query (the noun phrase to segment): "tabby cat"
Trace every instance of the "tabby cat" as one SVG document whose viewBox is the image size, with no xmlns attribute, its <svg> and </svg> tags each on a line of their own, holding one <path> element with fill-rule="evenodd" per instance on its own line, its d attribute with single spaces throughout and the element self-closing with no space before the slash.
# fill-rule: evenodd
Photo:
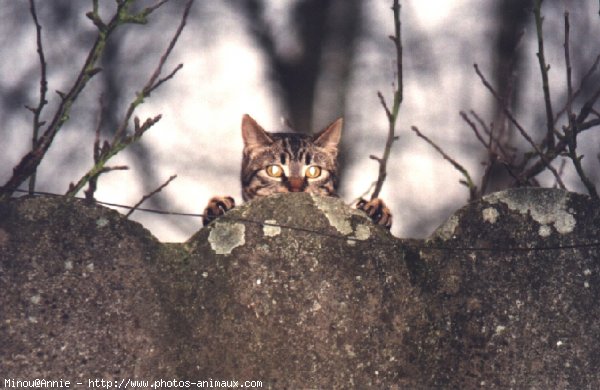
<svg viewBox="0 0 600 390">
<path fill-rule="evenodd" d="M 267 133 L 250 115 L 244 115 L 242 122 L 242 135 L 244 143 L 241 177 L 243 200 L 248 201 L 256 197 L 262 197 L 277 193 L 304 192 L 324 196 L 337 196 L 338 176 L 337 156 L 342 126 L 342 118 L 338 119 L 314 136 L 292 133 Z M 356 207 L 366 212 L 374 222 L 389 229 L 392 222 L 391 212 L 380 198 L 369 201 L 360 200 Z M 229 196 L 213 197 L 204 211 L 204 226 L 236 205 L 233 198 Z"/>
</svg>

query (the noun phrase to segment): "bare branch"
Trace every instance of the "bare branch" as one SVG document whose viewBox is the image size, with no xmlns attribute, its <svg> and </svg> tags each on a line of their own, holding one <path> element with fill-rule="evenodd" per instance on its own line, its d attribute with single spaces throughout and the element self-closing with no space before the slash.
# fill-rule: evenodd
<svg viewBox="0 0 600 390">
<path fill-rule="evenodd" d="M 397 83 L 394 93 L 394 95 L 391 111 L 385 102 L 382 94 L 378 92 L 378 96 L 388 119 L 388 134 L 384 150 L 383 156 L 377 159 L 379 166 L 378 177 L 371 198 L 374 199 L 378 197 L 387 176 L 387 164 L 393 143 L 398 139 L 395 135 L 395 128 L 399 113 L 399 109 L 403 99 L 403 85 L 402 42 L 401 31 L 400 8 L 399 0 L 393 0 L 392 8 L 394 17 L 394 29 L 395 35 L 390 37 L 395 46 L 396 56 L 396 71 Z"/>
<path fill-rule="evenodd" d="M 500 154 L 501 158 L 506 162 L 510 162 L 514 160 L 514 153 L 509 153 L 507 149 L 511 149 L 508 145 L 505 149 L 505 147 L 502 143 L 496 136 L 493 130 L 493 125 L 491 130 L 486 123 L 482 119 L 474 110 L 470 110 L 470 113 L 476 120 L 482 128 L 489 138 L 488 144 L 491 146 L 495 154 Z"/>
<path fill-rule="evenodd" d="M 40 121 L 41 113 L 45 105 L 48 103 L 46 99 L 47 89 L 47 65 L 43 48 L 41 30 L 42 32 L 42 27 L 38 19 L 34 0 L 30 0 L 30 12 L 36 28 L 36 39 L 37 51 L 40 63 L 40 93 L 38 105 L 34 108 L 29 108 L 33 113 L 32 150 L 36 148 L 40 129 L 45 123 Z M 37 169 L 35 167 L 29 179 L 29 193 L 33 194 L 35 191 L 36 173 Z"/>
<path fill-rule="evenodd" d="M 521 125 L 514 116 L 502 98 L 488 81 L 479 69 L 478 64 L 474 64 L 474 68 L 477 74 L 480 78 L 485 87 L 490 91 L 495 99 L 500 103 L 502 108 L 504 112 L 512 123 L 518 128 L 524 131 L 523 127 Z"/>
<path fill-rule="evenodd" d="M 552 172 L 559 184 L 560 188 L 565 188 L 564 184 L 557 171 L 551 164 L 551 159 L 555 157 L 555 155 L 550 158 L 543 153 L 526 131 L 515 118 L 510 110 L 506 106 L 503 101 L 479 69 L 478 64 L 473 64 L 476 72 L 484 84 L 501 105 L 506 115 L 516 127 L 521 134 L 528 142 L 532 147 L 548 169 Z M 548 149 L 551 151 L 555 151 L 554 147 Z"/>
<path fill-rule="evenodd" d="M 384 110 L 388 119 L 388 121 L 392 120 L 393 118 L 392 114 L 387 105 L 385 99 L 383 95 L 379 90 L 377 94 L 377 95 Z"/>
<path fill-rule="evenodd" d="M 577 98 L 583 89 L 583 87 L 587 84 L 588 80 L 597 69 L 600 62 L 600 54 L 596 56 L 596 57 L 594 62 L 590 68 L 582 78 L 580 82 L 579 86 L 576 91 L 572 95 L 571 100 L 568 100 L 564 107 L 556 114 L 555 119 L 555 124 L 561 116 L 565 113 L 569 104 L 576 98 Z"/>
<path fill-rule="evenodd" d="M 494 138 L 493 133 L 493 129 L 490 129 L 489 127 L 483 120 L 474 110 L 470 110 L 469 112 L 476 120 L 490 139 L 489 143 L 491 144 L 491 142 Z"/>
<path fill-rule="evenodd" d="M 585 114 L 587 102 L 577 117 L 576 124 L 577 122 L 576 130 L 578 134 L 589 129 L 600 125 L 600 118 L 593 119 L 580 124 L 581 119 L 586 117 L 592 109 L 588 110 Z M 568 144 L 568 137 L 565 136 L 560 139 L 554 150 L 549 150 L 547 153 L 547 159 L 550 161 L 565 151 Z M 543 171 L 546 167 L 546 162 L 540 159 L 540 160 L 528 168 L 521 174 L 525 178 L 531 178 Z M 588 104 L 597 99 L 598 91 L 595 96 L 588 101 Z"/>
<path fill-rule="evenodd" d="M 12 176 L 4 185 L 5 190 L 0 196 L 0 200 L 9 198 L 16 189 L 35 172 L 36 168 L 44 157 L 55 137 L 62 127 L 69 119 L 71 109 L 74 103 L 91 78 L 99 71 L 96 64 L 102 55 L 105 49 L 107 40 L 111 33 L 119 26 L 125 23 L 123 19 L 132 0 L 125 0 L 120 2 L 111 20 L 103 30 L 99 30 L 95 42 L 90 50 L 82 68 L 77 77 L 73 85 L 67 93 L 59 92 L 61 100 L 52 120 L 36 143 L 35 147 L 23 157 L 19 163 L 14 167 Z M 95 18 L 99 18 L 97 6 L 97 2 L 94 2 L 94 9 L 92 12 Z"/>
<path fill-rule="evenodd" d="M 148 81 L 143 88 L 141 92 L 137 93 L 136 97 L 129 105 L 125 115 L 114 135 L 111 143 L 105 143 L 107 146 L 102 152 L 98 160 L 94 165 L 75 185 L 71 185 L 66 194 L 68 196 L 75 196 L 88 181 L 96 178 L 101 172 L 108 160 L 131 144 L 140 139 L 144 133 L 161 119 L 161 115 L 158 115 L 153 118 L 149 118 L 141 125 L 138 117 L 134 117 L 134 132 L 130 135 L 126 135 L 127 129 L 137 107 L 143 103 L 145 98 L 149 97 L 153 91 L 165 82 L 173 77 L 177 71 L 181 69 L 183 65 L 178 65 L 170 74 L 159 80 L 163 66 L 174 47 L 186 23 L 193 1 L 194 0 L 188 0 L 181 18 L 180 23 L 176 31 L 167 48 L 161 57 L 157 66 Z M 164 1 L 157 3 L 154 9 L 158 8 Z"/>
<path fill-rule="evenodd" d="M 594 105 L 600 96 L 600 88 L 598 88 L 592 97 L 587 101 L 586 101 L 581 109 L 579 114 L 576 119 L 578 124 L 584 123 L 583 122 L 592 111 Z"/>
<path fill-rule="evenodd" d="M 155 4 L 146 8 L 142 11 L 142 14 L 146 17 L 148 16 L 159 8 L 167 2 L 170 0 L 161 0 L 163 1 L 159 1 Z"/>
<path fill-rule="evenodd" d="M 595 186 L 585 173 L 582 166 L 581 161 L 583 159 L 583 155 L 579 156 L 577 154 L 577 125 L 575 115 L 570 116 L 570 125 L 564 128 L 565 134 L 565 138 L 568 139 L 568 153 L 569 157 L 572 161 L 578 175 L 588 191 L 590 196 L 595 199 L 599 199 L 599 196 Z"/>
<path fill-rule="evenodd" d="M 460 111 L 459 113 L 462 118 L 471 128 L 475 134 L 476 137 L 482 144 L 486 149 L 490 149 L 491 147 L 491 141 L 489 142 L 485 141 L 482 136 L 478 128 L 474 122 L 470 120 L 470 119 L 464 111 Z"/>
<path fill-rule="evenodd" d="M 551 100 L 549 87 L 548 74 L 550 67 L 546 64 L 544 52 L 543 35 L 542 25 L 544 19 L 541 14 L 541 6 L 542 0 L 535 0 L 534 12 L 537 36 L 538 40 L 538 51 L 537 55 L 539 62 L 542 79 L 543 89 L 547 123 L 546 142 L 545 142 L 548 149 L 552 149 L 555 145 L 554 132 L 554 115 Z"/>
<path fill-rule="evenodd" d="M 156 69 L 152 75 L 144 88 L 142 93 L 143 93 L 147 96 L 149 96 L 152 90 L 156 89 L 157 85 L 155 85 L 160 76 L 162 72 L 162 69 L 167 59 L 171 53 L 174 47 L 177 42 L 182 31 L 186 24 L 187 19 L 192 5 L 194 0 L 188 0 L 184 9 L 184 11 L 179 25 L 165 52 L 161 57 L 158 65 Z M 176 70 L 172 72 L 171 77 L 182 67 L 181 63 L 176 69 Z"/>
<path fill-rule="evenodd" d="M 416 126 L 412 126 L 411 128 L 416 134 L 418 136 L 427 142 L 431 146 L 439 153 L 441 154 L 443 158 L 449 162 L 462 174 L 465 180 L 460 182 L 464 184 L 464 185 L 468 187 L 470 195 L 471 200 L 478 198 L 478 191 L 476 186 L 472 180 L 467 170 L 460 164 L 443 151 L 440 147 L 420 132 Z"/>
<path fill-rule="evenodd" d="M 165 82 L 173 78 L 178 71 L 183 68 L 183 64 L 179 63 L 176 67 L 171 73 L 164 77 L 158 80 L 152 87 L 152 88 L 148 90 L 147 96 L 149 96 L 153 91 L 159 87 Z"/>
<path fill-rule="evenodd" d="M 566 166 L 566 159 L 561 159 L 560 165 L 558 171 L 559 175 L 562 177 L 564 173 L 564 170 Z M 558 183 L 556 181 L 552 188 L 556 188 L 558 187 Z"/>
<path fill-rule="evenodd" d="M 348 205 L 352 207 L 353 206 L 354 206 L 360 201 L 368 195 L 374 188 L 377 182 L 375 181 L 373 181 L 367 189 L 361 194 L 350 202 Z"/>
<path fill-rule="evenodd" d="M 161 57 L 156 68 L 142 90 L 130 104 L 124 118 L 119 127 L 114 134 L 113 143 L 118 141 L 125 135 L 130 120 L 134 113 L 137 107 L 143 103 L 145 98 L 149 97 L 151 92 L 153 91 L 166 80 L 163 81 L 159 80 L 164 64 L 172 51 L 186 23 L 190 10 L 194 0 L 188 0 L 185 7 L 180 23 L 176 31 L 167 48 Z M 172 77 L 181 67 L 182 65 L 176 68 L 166 79 Z"/>
<path fill-rule="evenodd" d="M 136 129 L 135 133 L 111 144 L 105 142 L 97 162 L 94 165 L 85 175 L 80 178 L 76 184 L 71 184 L 65 195 L 68 196 L 74 196 L 92 179 L 105 172 L 105 164 L 114 156 L 127 147 L 140 139 L 147 130 L 161 119 L 161 115 L 157 115 L 156 117 L 147 119 L 142 126 L 139 125 L 139 120 L 136 116 Z"/>
<path fill-rule="evenodd" d="M 177 175 L 173 175 L 169 177 L 169 179 L 153 191 L 148 194 L 143 196 L 141 200 L 133 206 L 125 216 L 127 218 L 140 206 L 148 199 L 156 194 L 170 184 L 170 182 L 177 178 Z"/>
<path fill-rule="evenodd" d="M 596 118 L 583 123 L 582 124 L 577 126 L 577 128 L 578 134 L 585 130 L 595 127 L 600 125 L 600 118 Z"/>
<path fill-rule="evenodd" d="M 100 147 L 100 134 L 103 121 L 102 113 L 104 110 L 103 96 L 99 97 L 99 108 L 97 118 L 97 123 L 95 131 L 95 139 L 93 147 L 93 159 L 95 164 L 99 163 L 102 154 L 107 152 L 110 147 L 106 141 L 102 147 Z M 89 179 L 88 189 L 84 192 L 86 200 L 90 201 L 94 200 L 94 194 L 97 188 L 97 181 L 99 174 Z"/>
<path fill-rule="evenodd" d="M 570 38 L 569 36 L 570 32 L 569 13 L 565 10 L 564 17 L 565 34 L 564 45 L 564 52 L 566 68 L 567 92 L 567 102 L 566 107 L 569 120 L 573 117 L 572 103 L 573 101 L 572 75 L 572 71 L 570 57 Z"/>
<path fill-rule="evenodd" d="M 583 156 L 577 156 L 577 148 L 578 122 L 577 118 L 573 112 L 572 107 L 573 95 L 571 75 L 571 67 L 569 42 L 570 40 L 569 34 L 570 30 L 569 13 L 565 11 L 564 16 L 565 33 L 564 52 L 566 67 L 567 90 L 568 90 L 567 110 L 569 121 L 569 126 L 564 128 L 564 134 L 568 144 L 568 154 L 582 182 L 585 186 L 589 193 L 593 198 L 598 199 L 598 195 L 595 186 L 585 173 L 581 162 Z M 599 93 L 598 93 L 590 100 L 589 109 L 591 111 Z M 589 114 L 583 112 L 587 104 L 582 109 L 582 114 L 586 116 Z"/>
</svg>

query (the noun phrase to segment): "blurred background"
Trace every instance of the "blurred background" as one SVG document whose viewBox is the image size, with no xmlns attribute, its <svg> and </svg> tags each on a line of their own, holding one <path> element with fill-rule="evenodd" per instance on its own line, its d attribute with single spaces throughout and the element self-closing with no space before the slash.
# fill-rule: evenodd
<svg viewBox="0 0 600 390">
<path fill-rule="evenodd" d="M 181 62 L 185 66 L 174 78 L 155 91 L 135 113 L 142 120 L 162 113 L 162 120 L 146 133 L 141 141 L 123 151 L 107 165 L 127 165 L 130 169 L 101 175 L 95 196 L 97 200 L 132 205 L 175 173 L 179 177 L 143 206 L 179 212 L 200 213 L 212 195 L 232 195 L 241 204 L 239 177 L 242 147 L 240 124 L 243 113 L 251 114 L 267 131 L 287 131 L 281 119 L 287 119 L 299 132 L 316 132 L 340 116 L 345 118 L 341 155 L 342 178 L 340 195 L 347 203 L 364 194 L 377 178 L 378 164 L 368 156 L 382 156 L 389 123 L 376 95 L 379 90 L 391 105 L 396 65 L 394 46 L 388 36 L 393 34 L 392 0 L 225 0 L 194 2 L 187 25 L 164 70 L 165 75 Z M 458 112 L 473 110 L 488 124 L 502 130 L 502 141 L 522 151 L 530 150 L 473 71 L 475 62 L 501 96 L 508 100 L 514 114 L 537 142 L 543 139 L 546 122 L 532 0 L 403 0 L 401 13 L 404 56 L 404 97 L 397 126 L 398 141 L 394 145 L 388 168 L 388 176 L 380 197 L 388 202 L 394 216 L 393 234 L 402 237 L 425 237 L 470 198 L 467 188 L 459 183 L 462 175 L 409 129 L 414 125 L 463 165 L 479 183 L 488 155 Z M 146 83 L 178 26 L 185 3 L 181 0 L 170 0 L 150 16 L 148 25 L 127 25 L 119 28 L 111 38 L 100 64 L 103 71 L 94 77 L 74 105 L 70 117 L 38 169 L 37 190 L 62 193 L 93 166 L 92 149 L 99 113 L 103 117 L 102 136 L 110 139 L 135 94 Z M 23 155 L 30 149 L 32 114 L 24 106 L 35 106 L 39 99 L 39 61 L 36 51 L 36 31 L 29 12 L 29 1 L 0 1 L 0 185 L 4 184 Z M 36 2 L 48 69 L 49 101 L 42 114 L 42 120 L 50 120 L 60 98 L 55 91 L 67 91 L 71 87 L 97 34 L 96 28 L 85 15 L 92 7 L 92 1 L 53 0 Z M 549 73 L 552 102 L 557 112 L 567 103 L 564 48 L 564 11 L 571 13 L 571 57 L 574 87 L 578 87 L 600 52 L 600 6 L 597 0 L 547 0 L 543 1 L 545 57 L 551 67 Z M 158 215 L 136 211 L 132 216 L 162 241 L 184 241 L 202 226 L 200 218 Z M 584 167 L 594 183 L 600 183 L 600 129 L 584 132 L 579 141 Z M 598 71 L 586 80 L 575 104 L 576 109 L 600 87 Z M 570 191 L 586 192 L 569 161 L 563 167 L 563 179 Z M 510 186 L 510 176 L 501 168 L 491 172 L 487 192 Z M 115 2 L 101 1 L 100 14 L 108 20 L 116 8 Z M 555 178 L 546 172 L 537 178 L 542 186 L 553 186 Z M 138 9 L 156 2 L 138 1 Z M 553 164 L 560 169 L 561 157 Z"/>
</svg>

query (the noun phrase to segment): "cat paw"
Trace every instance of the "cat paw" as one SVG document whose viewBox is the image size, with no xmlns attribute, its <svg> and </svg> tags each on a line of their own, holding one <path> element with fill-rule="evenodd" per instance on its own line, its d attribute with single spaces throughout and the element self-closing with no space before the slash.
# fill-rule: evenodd
<svg viewBox="0 0 600 390">
<path fill-rule="evenodd" d="M 376 198 L 369 201 L 363 200 L 365 199 L 360 199 L 356 205 L 356 208 L 365 212 L 371 219 L 374 223 L 382 226 L 389 230 L 392 224 L 392 215 L 390 209 L 386 205 L 383 200 Z"/>
<path fill-rule="evenodd" d="M 218 217 L 224 214 L 229 210 L 235 207 L 235 202 L 233 198 L 229 196 L 217 196 L 210 199 L 207 206 L 204 210 L 203 215 L 203 225 L 205 226 Z"/>
</svg>

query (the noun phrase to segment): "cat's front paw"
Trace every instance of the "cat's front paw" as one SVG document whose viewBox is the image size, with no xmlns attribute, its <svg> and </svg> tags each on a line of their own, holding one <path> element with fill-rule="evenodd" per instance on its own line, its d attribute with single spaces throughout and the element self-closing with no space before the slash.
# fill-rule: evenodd
<svg viewBox="0 0 600 390">
<path fill-rule="evenodd" d="M 222 215 L 227 211 L 235 207 L 235 202 L 233 198 L 229 196 L 217 196 L 210 199 L 207 206 L 204 210 L 203 215 L 203 225 L 206 226 L 207 225 L 216 218 Z"/>
<path fill-rule="evenodd" d="M 365 212 L 372 220 L 376 224 L 383 226 L 388 229 L 390 229 L 392 224 L 392 215 L 390 209 L 386 205 L 382 199 L 376 198 L 369 201 L 363 200 L 365 199 L 360 199 L 356 205 L 356 208 Z"/>
</svg>

